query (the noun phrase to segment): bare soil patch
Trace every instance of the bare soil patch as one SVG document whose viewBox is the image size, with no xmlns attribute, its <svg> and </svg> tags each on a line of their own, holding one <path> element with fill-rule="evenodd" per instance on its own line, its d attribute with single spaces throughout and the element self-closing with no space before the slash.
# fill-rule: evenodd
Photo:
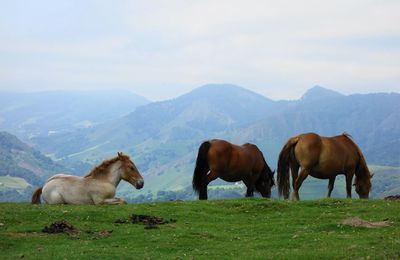
<svg viewBox="0 0 400 260">
<path fill-rule="evenodd" d="M 60 221 L 56 221 L 50 225 L 49 226 L 45 226 L 42 230 L 42 232 L 51 234 L 58 233 L 64 233 L 70 236 L 78 236 L 80 232 L 79 230 L 75 228 L 65 220 L 58 220 Z"/>
<path fill-rule="evenodd" d="M 387 200 L 400 200 L 400 195 L 390 195 L 392 196 L 388 196 L 383 199 Z"/>
<path fill-rule="evenodd" d="M 387 227 L 391 225 L 393 223 L 387 219 L 382 221 L 370 221 L 364 220 L 358 217 L 352 217 L 344 220 L 343 220 L 341 224 L 346 225 L 348 225 L 354 227 L 359 227 L 374 228 Z"/>
</svg>

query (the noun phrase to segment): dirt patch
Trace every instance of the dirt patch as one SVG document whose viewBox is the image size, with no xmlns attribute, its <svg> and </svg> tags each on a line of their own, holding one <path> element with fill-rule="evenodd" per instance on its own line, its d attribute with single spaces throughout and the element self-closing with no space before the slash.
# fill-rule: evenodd
<svg viewBox="0 0 400 260">
<path fill-rule="evenodd" d="M 352 217 L 344 220 L 343 220 L 341 224 L 346 225 L 348 225 L 354 227 L 361 227 L 372 228 L 387 227 L 391 225 L 393 223 L 387 219 L 386 219 L 382 221 L 376 221 L 376 222 L 364 220 L 358 217 Z"/>
<path fill-rule="evenodd" d="M 387 200 L 400 200 L 400 195 L 390 195 L 392 196 L 388 196 L 383 199 Z"/>
<path fill-rule="evenodd" d="M 117 220 L 113 223 L 120 224 L 127 224 L 131 223 L 133 224 L 137 224 L 141 223 L 145 225 L 144 229 L 154 229 L 158 228 L 158 225 L 161 225 L 169 223 L 174 223 L 177 221 L 174 219 L 166 220 L 160 217 L 147 215 L 142 215 L 132 214 L 129 218 L 128 220 L 122 219 Z"/>
<path fill-rule="evenodd" d="M 51 234 L 58 233 L 64 233 L 69 235 L 70 236 L 78 236 L 80 232 L 79 230 L 75 228 L 66 221 L 64 220 L 59 220 L 61 221 L 57 221 L 48 226 L 45 226 L 42 230 L 42 232 Z"/>
</svg>

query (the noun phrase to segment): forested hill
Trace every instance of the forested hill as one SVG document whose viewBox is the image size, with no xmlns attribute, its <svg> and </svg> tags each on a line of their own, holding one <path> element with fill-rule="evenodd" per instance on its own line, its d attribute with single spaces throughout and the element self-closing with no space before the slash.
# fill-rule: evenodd
<svg viewBox="0 0 400 260">
<path fill-rule="evenodd" d="M 16 137 L 6 132 L 0 132 L 0 176 L 18 177 L 26 180 L 31 185 L 42 185 L 44 180 L 54 174 L 67 171 L 65 167 L 55 163 L 50 159 L 31 147 L 21 141 Z"/>
<path fill-rule="evenodd" d="M 180 159 L 186 154 L 193 151 L 203 140 L 217 137 L 230 140 L 237 143 L 252 142 L 260 146 L 267 154 L 273 164 L 282 145 L 291 136 L 306 132 L 315 132 L 328 136 L 336 135 L 345 132 L 351 134 L 364 152 L 369 163 L 391 166 L 400 166 L 400 93 L 384 93 L 345 95 L 317 86 L 306 92 L 301 99 L 289 101 L 274 101 L 240 87 L 232 85 L 206 85 L 175 99 L 153 103 L 139 107 L 128 115 L 95 127 L 74 132 L 56 134 L 46 137 L 33 139 L 40 149 L 61 159 L 68 158 L 95 162 L 100 159 L 114 154 L 117 150 L 123 150 L 147 161 L 152 161 L 159 166 L 164 155 L 168 161 Z M 143 161 L 145 170 L 150 166 Z"/>
</svg>

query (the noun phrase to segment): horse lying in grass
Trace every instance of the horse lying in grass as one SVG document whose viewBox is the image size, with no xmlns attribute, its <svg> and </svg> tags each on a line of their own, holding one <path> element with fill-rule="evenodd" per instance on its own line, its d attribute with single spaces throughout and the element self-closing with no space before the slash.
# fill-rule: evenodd
<svg viewBox="0 0 400 260">
<path fill-rule="evenodd" d="M 199 149 L 192 181 L 193 188 L 199 195 L 199 200 L 207 200 L 207 185 L 212 181 L 218 178 L 231 182 L 243 181 L 247 187 L 246 197 L 253 197 L 255 189 L 264 197 L 270 198 L 271 194 L 271 189 L 274 184 L 273 173 L 267 164 L 261 151 L 254 144 L 245 144 L 241 146 L 235 145 L 223 140 L 212 140 L 202 143 Z"/>
<path fill-rule="evenodd" d="M 291 168 L 293 192 L 292 196 L 293 200 L 299 200 L 299 190 L 304 180 L 310 175 L 316 178 L 323 179 L 329 179 L 327 198 L 330 196 L 334 186 L 335 179 L 338 174 L 344 174 L 346 178 L 346 185 L 347 197 L 351 198 L 352 179 L 355 173 L 355 189 L 360 198 L 368 198 L 371 187 L 371 179 L 373 175 L 370 173 L 363 155 L 361 151 L 348 134 L 344 134 L 332 137 L 323 137 L 313 133 L 306 133 L 290 138 L 281 151 L 279 156 L 278 165 L 278 174 L 277 178 L 279 195 L 287 199 L 290 192 L 289 169 Z M 302 170 L 298 173 L 300 167 Z"/>
<path fill-rule="evenodd" d="M 83 177 L 61 174 L 55 175 L 48 179 L 44 186 L 36 190 L 32 196 L 32 204 L 39 204 L 41 194 L 45 203 L 52 204 L 126 204 L 125 200 L 115 197 L 116 188 L 122 179 L 130 183 L 138 189 L 143 188 L 144 181 L 135 165 L 128 156 L 118 152 L 118 157 L 103 161 L 100 165 L 96 167 L 87 175 Z"/>
</svg>

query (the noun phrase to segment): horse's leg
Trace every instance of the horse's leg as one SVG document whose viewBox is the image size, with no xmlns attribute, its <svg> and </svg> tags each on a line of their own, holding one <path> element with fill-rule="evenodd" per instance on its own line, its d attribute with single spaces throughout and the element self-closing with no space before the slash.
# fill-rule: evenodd
<svg viewBox="0 0 400 260">
<path fill-rule="evenodd" d="M 115 197 L 116 198 L 105 199 L 99 203 L 95 203 L 98 204 L 109 204 L 113 205 L 118 204 L 127 204 L 127 202 L 123 199 Z"/>
<path fill-rule="evenodd" d="M 203 185 L 199 192 L 199 200 L 207 200 L 208 198 L 208 196 L 207 187 L 209 183 L 218 178 L 219 175 L 217 171 L 210 171 L 208 175 L 207 174 L 207 178 L 203 184 Z"/>
<path fill-rule="evenodd" d="M 352 198 L 352 181 L 354 173 L 354 171 L 352 170 L 347 172 L 346 173 L 346 186 L 347 198 Z"/>
<path fill-rule="evenodd" d="M 295 182 L 298 177 L 298 174 L 299 168 L 298 164 L 291 164 L 290 166 L 291 170 L 292 180 L 292 187 L 294 191 L 295 188 Z"/>
<path fill-rule="evenodd" d="M 335 180 L 336 176 L 333 177 L 332 176 L 329 180 L 328 188 L 327 197 L 328 198 L 332 197 L 331 196 L 331 193 L 334 187 Z"/>
<path fill-rule="evenodd" d="M 295 157 L 293 153 L 291 156 L 290 154 L 290 160 L 289 165 L 292 178 L 292 187 L 293 191 L 295 187 L 295 182 L 298 177 L 299 171 L 300 166 L 298 162 L 297 162 Z M 285 199 L 285 200 L 289 198 L 287 197 L 283 198 Z M 289 196 L 290 194 L 290 189 L 288 194 Z M 290 185 L 290 182 L 289 183 Z"/>
<path fill-rule="evenodd" d="M 299 194 L 298 192 L 302 184 L 302 183 L 307 177 L 309 173 L 309 170 L 305 169 L 302 169 L 299 175 L 294 182 L 294 189 L 292 197 L 293 200 L 299 200 Z"/>
<path fill-rule="evenodd" d="M 247 188 L 246 195 L 246 197 L 254 197 L 254 192 L 255 186 L 253 182 L 248 180 L 244 180 L 243 182 L 244 182 Z"/>
</svg>

